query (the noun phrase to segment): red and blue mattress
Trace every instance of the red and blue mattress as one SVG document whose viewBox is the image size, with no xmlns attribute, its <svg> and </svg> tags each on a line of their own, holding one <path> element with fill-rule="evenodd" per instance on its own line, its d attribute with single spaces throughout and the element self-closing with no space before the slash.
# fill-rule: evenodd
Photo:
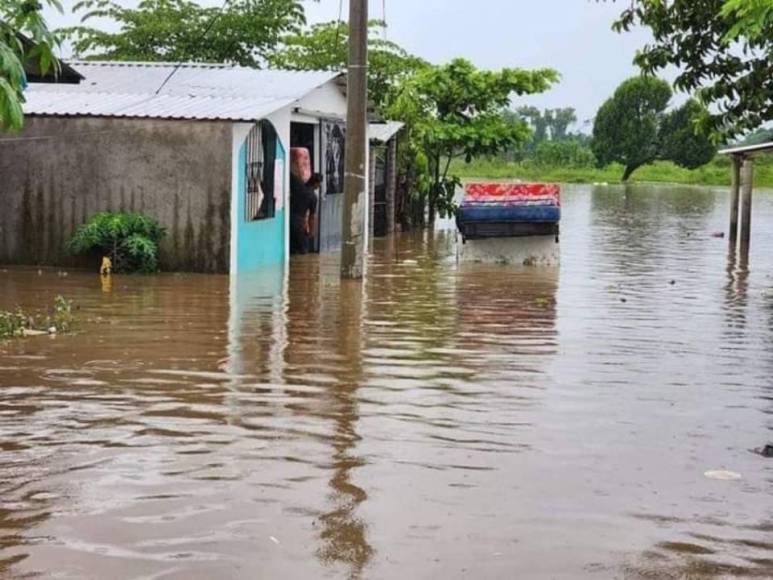
<svg viewBox="0 0 773 580">
<path fill-rule="evenodd" d="M 560 190 L 558 185 L 534 183 L 470 183 L 465 188 L 465 195 L 459 208 L 457 218 L 460 224 L 480 222 L 539 223 L 558 223 L 561 217 L 560 200 Z"/>
</svg>

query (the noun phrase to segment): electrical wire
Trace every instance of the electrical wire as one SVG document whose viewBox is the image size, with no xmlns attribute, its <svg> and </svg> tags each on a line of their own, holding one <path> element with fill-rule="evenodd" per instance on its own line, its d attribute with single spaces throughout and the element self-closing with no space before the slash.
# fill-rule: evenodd
<svg viewBox="0 0 773 580">
<path fill-rule="evenodd" d="M 199 46 L 209 33 L 216 22 L 230 1 L 231 0 L 225 0 L 221 6 L 217 11 L 198 40 L 194 44 L 195 48 Z M 155 92 L 154 95 L 158 95 L 160 92 L 184 63 L 183 61 L 179 61 Z"/>
<path fill-rule="evenodd" d="M 386 0 L 382 0 L 382 28 L 384 41 L 388 40 L 387 39 L 387 30 L 388 28 L 387 23 L 386 4 Z"/>
<path fill-rule="evenodd" d="M 337 22 L 336 27 L 336 34 L 335 38 L 333 55 L 335 56 L 338 53 L 340 37 L 341 28 L 343 11 L 343 0 L 339 0 L 339 5 Z"/>
</svg>

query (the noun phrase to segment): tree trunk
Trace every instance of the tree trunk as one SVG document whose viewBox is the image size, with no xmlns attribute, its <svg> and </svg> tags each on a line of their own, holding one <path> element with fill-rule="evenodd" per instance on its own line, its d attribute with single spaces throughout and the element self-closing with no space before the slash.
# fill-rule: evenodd
<svg viewBox="0 0 773 580">
<path fill-rule="evenodd" d="M 639 167 L 641 166 L 637 164 L 635 165 L 626 165 L 623 176 L 622 175 L 622 180 L 624 183 L 628 181 L 629 178 L 634 171 Z"/>
</svg>

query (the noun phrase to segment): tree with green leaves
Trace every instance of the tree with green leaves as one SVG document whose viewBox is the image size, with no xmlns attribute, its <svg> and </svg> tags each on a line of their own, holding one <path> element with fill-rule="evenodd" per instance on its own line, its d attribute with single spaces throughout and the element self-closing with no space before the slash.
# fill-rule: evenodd
<svg viewBox="0 0 773 580">
<path fill-rule="evenodd" d="M 613 95 L 600 108 L 595 119 L 591 146 L 598 163 L 603 166 L 613 162 L 621 163 L 625 167 L 622 179 L 625 182 L 636 169 L 658 158 L 658 134 L 661 118 L 671 98 L 671 89 L 665 81 L 656 78 L 640 76 L 626 80 L 618 87 Z"/>
<path fill-rule="evenodd" d="M 3 0 L 0 4 L 0 130 L 19 130 L 23 124 L 23 90 L 26 84 L 25 65 L 33 64 L 43 74 L 58 66 L 52 50 L 57 46 L 56 37 L 48 28 L 41 12 L 45 4 L 61 11 L 58 0 L 44 0 L 44 4 L 37 1 L 21 0 Z"/>
<path fill-rule="evenodd" d="M 696 121 L 706 113 L 704 107 L 694 99 L 690 99 L 680 107 L 663 115 L 659 130 L 659 158 L 669 160 L 685 168 L 694 169 L 704 165 L 713 159 L 716 153 L 716 148 L 707 134 L 696 128 Z"/>
<path fill-rule="evenodd" d="M 535 146 L 548 138 L 548 129 L 549 125 L 548 120 L 541 110 L 533 106 L 520 106 L 515 112 L 517 116 L 529 123 L 533 131 L 532 145 Z"/>
<path fill-rule="evenodd" d="M 504 69 L 497 71 L 480 70 L 464 59 L 457 59 L 445 65 L 424 67 L 404 82 L 397 96 L 387 112 L 390 117 L 407 122 L 410 137 L 414 140 L 419 161 L 428 171 L 427 188 L 430 222 L 434 221 L 435 213 L 447 214 L 454 210 L 453 198 L 460 179 L 449 174 L 452 159 L 461 158 L 467 162 L 482 156 L 492 156 L 525 143 L 530 138 L 530 130 L 526 122 L 516 123 L 508 122 L 503 115 L 510 104 L 512 96 L 542 92 L 558 79 L 558 74 L 550 69 L 529 70 L 515 69 Z"/>
<path fill-rule="evenodd" d="M 702 127 L 712 132 L 716 139 L 732 137 L 754 129 L 773 119 L 773 0 L 633 0 L 613 26 L 618 31 L 626 31 L 637 25 L 648 27 L 654 39 L 637 53 L 635 61 L 645 73 L 654 73 L 672 65 L 679 71 L 674 83 L 675 89 L 695 95 L 707 106 L 701 119 Z"/>
<path fill-rule="evenodd" d="M 269 64 L 274 67 L 293 70 L 345 70 L 347 65 L 349 32 L 348 23 L 333 21 L 314 25 L 304 30 L 286 35 L 282 39 L 281 46 L 269 56 Z M 369 96 L 378 107 L 385 106 L 393 94 L 400 81 L 421 68 L 428 65 L 425 61 L 410 54 L 397 44 L 381 37 L 379 33 L 384 25 L 382 21 L 372 20 L 369 24 L 368 47 L 369 65 L 368 72 Z"/>
<path fill-rule="evenodd" d="M 223 7 L 204 7 L 191 0 L 141 0 L 136 8 L 126 7 L 120 2 L 109 0 L 83 0 L 75 5 L 74 10 L 83 13 L 80 26 L 63 29 L 62 33 L 71 41 L 75 55 L 84 58 L 110 60 L 226 62 L 255 67 L 264 66 L 266 55 L 273 51 L 285 34 L 298 32 L 306 20 L 302 0 L 232 0 Z M 105 19 L 112 22 L 115 32 L 89 25 L 93 19 Z"/>
<path fill-rule="evenodd" d="M 577 121 L 576 110 L 571 107 L 563 107 L 565 108 L 546 109 L 545 114 L 550 130 L 550 136 L 552 141 L 561 141 L 568 137 L 568 128 Z"/>
</svg>

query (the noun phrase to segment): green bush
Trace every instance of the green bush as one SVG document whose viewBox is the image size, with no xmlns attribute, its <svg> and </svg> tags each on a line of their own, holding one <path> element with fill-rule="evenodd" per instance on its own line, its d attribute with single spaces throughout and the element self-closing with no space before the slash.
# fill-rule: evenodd
<svg viewBox="0 0 773 580">
<path fill-rule="evenodd" d="M 88 254 L 98 252 L 110 258 L 114 272 L 136 272 L 151 273 L 158 270 L 158 245 L 165 235 L 165 230 L 154 220 L 138 213 L 116 212 L 106 212 L 96 214 L 78 228 L 69 243 L 69 250 L 76 254 Z"/>
<path fill-rule="evenodd" d="M 37 333 L 68 333 L 72 328 L 74 319 L 72 302 L 59 295 L 54 300 L 53 309 L 46 313 L 37 313 L 31 314 L 17 307 L 16 311 L 0 311 L 0 340 L 28 335 L 32 332 Z"/>
<path fill-rule="evenodd" d="M 536 147 L 534 154 L 534 160 L 538 166 L 542 167 L 559 166 L 579 168 L 588 167 L 592 167 L 596 165 L 596 160 L 590 148 L 575 140 L 551 141 L 546 140 L 539 143 Z"/>
</svg>

